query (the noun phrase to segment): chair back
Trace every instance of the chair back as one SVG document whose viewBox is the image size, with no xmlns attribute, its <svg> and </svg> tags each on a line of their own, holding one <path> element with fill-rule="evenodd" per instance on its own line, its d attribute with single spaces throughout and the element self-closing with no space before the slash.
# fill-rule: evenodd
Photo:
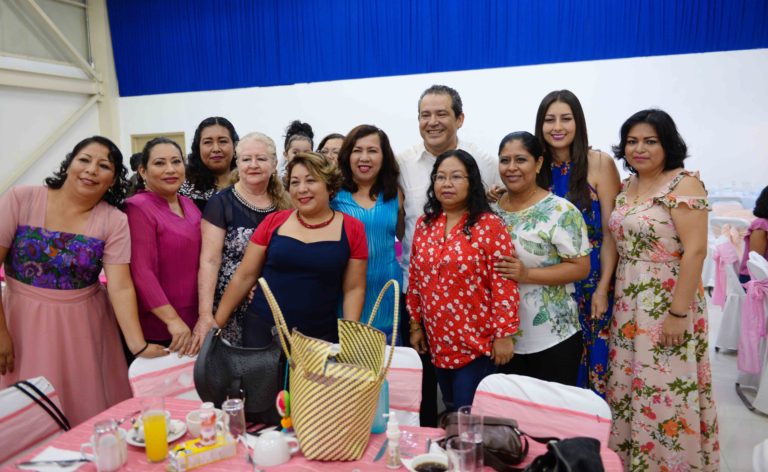
<svg viewBox="0 0 768 472">
<path fill-rule="evenodd" d="M 747 264 L 748 269 L 752 278 L 768 278 L 768 261 L 761 255 L 754 251 L 750 251 L 748 259 Z M 756 275 L 752 275 L 753 273 L 754 269 Z"/>
<path fill-rule="evenodd" d="M 156 358 L 136 358 L 130 365 L 128 374 L 130 383 L 135 397 L 152 396 L 156 395 L 194 400 L 200 400 L 195 388 L 193 372 L 196 356 L 192 357 L 186 356 L 180 357 L 172 353 L 169 355 Z"/>
<path fill-rule="evenodd" d="M 61 428 L 53 418 L 41 407 L 15 387 L 11 386 L 0 391 L 0 446 L 0 467 L 6 462 L 11 463 L 15 457 L 20 456 L 28 450 L 56 437 L 63 432 Z M 44 377 L 36 377 L 28 380 L 49 398 L 57 407 L 61 408 L 59 397 L 51 383 Z"/>
<path fill-rule="evenodd" d="M 413 348 L 397 346 L 395 351 L 390 369 L 386 377 L 389 383 L 389 399 L 390 409 L 394 411 L 400 425 L 420 426 L 419 414 L 421 399 L 422 365 L 421 360 L 417 352 Z M 387 350 L 391 349 L 388 345 Z"/>
</svg>

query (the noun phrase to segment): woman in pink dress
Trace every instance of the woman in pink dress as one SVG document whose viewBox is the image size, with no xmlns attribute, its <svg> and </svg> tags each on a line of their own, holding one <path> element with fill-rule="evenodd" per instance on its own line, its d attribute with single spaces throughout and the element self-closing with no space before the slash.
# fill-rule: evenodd
<svg viewBox="0 0 768 472">
<path fill-rule="evenodd" d="M 650 109 L 638 112 L 627 120 L 621 128 L 621 142 L 613 151 L 633 175 L 625 180 L 610 219 L 609 227 L 617 243 L 619 259 L 616 275 L 614 312 L 609 339 L 609 366 L 606 398 L 614 414 L 609 446 L 623 458 L 625 469 L 633 471 L 719 471 L 718 432 L 708 353 L 707 315 L 701 276 L 707 241 L 707 194 L 697 173 L 684 170 L 687 148 L 670 116 L 661 110 Z"/>
<path fill-rule="evenodd" d="M 755 219 L 751 223 L 744 237 L 744 251 L 740 265 L 739 272 L 739 278 L 742 283 L 746 283 L 750 281 L 750 275 L 747 266 L 747 262 L 749 259 L 749 253 L 753 251 L 768 259 L 768 187 L 765 187 L 757 198 L 753 212 Z"/>
<path fill-rule="evenodd" d="M 118 322 L 131 352 L 144 358 L 164 355 L 162 346 L 145 343 L 138 320 L 134 288 L 130 275 L 130 237 L 125 215 L 116 208 L 124 197 L 127 186 L 121 152 L 106 138 L 95 136 L 79 142 L 62 163 L 58 172 L 46 180 L 46 186 L 23 186 L 13 188 L 0 198 L 0 259 L 5 265 L 7 287 L 3 290 L 0 308 L 0 387 L 4 388 L 20 380 L 43 375 L 52 383 L 59 395 L 65 414 L 74 426 L 131 395 L 118 327 Z M 102 266 L 109 281 L 106 290 L 98 281 Z"/>
</svg>

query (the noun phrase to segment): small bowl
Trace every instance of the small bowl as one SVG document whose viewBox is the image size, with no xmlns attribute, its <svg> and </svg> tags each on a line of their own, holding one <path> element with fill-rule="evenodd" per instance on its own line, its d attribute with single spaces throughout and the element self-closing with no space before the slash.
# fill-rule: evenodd
<svg viewBox="0 0 768 472">
<path fill-rule="evenodd" d="M 448 468 L 448 459 L 445 454 L 425 453 L 426 454 L 421 454 L 414 457 L 410 460 L 410 465 L 409 470 L 416 471 L 418 467 L 425 464 L 430 463 L 438 464 L 444 467 L 447 472 Z"/>
<path fill-rule="evenodd" d="M 197 409 L 189 412 L 186 416 L 186 423 L 188 431 L 191 437 L 195 438 L 200 436 L 201 424 L 200 416 L 199 415 L 201 410 Z M 221 409 L 214 409 L 216 415 L 216 419 L 217 423 L 223 422 L 223 413 Z"/>
</svg>

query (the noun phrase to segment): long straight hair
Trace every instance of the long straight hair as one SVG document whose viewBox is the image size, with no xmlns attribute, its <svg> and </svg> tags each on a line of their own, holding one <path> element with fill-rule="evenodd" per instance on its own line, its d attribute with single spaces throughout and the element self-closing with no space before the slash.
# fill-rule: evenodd
<svg viewBox="0 0 768 472">
<path fill-rule="evenodd" d="M 544 162 L 542 168 L 540 182 L 545 190 L 552 187 L 552 171 L 551 166 L 554 161 L 552 150 L 544 138 L 543 127 L 545 117 L 550 106 L 557 101 L 567 104 L 571 109 L 576 128 L 574 139 L 570 147 L 571 171 L 570 181 L 566 198 L 582 210 L 590 210 L 591 202 L 587 178 L 588 174 L 588 160 L 589 144 L 585 117 L 580 102 L 574 93 L 568 90 L 559 90 L 548 93 L 542 100 L 537 112 L 535 127 L 535 134 L 544 150 Z"/>
</svg>

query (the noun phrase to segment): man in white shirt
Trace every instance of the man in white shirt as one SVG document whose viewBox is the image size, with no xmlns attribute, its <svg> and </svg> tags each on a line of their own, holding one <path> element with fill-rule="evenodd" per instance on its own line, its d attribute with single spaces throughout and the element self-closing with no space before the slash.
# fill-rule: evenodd
<svg viewBox="0 0 768 472">
<path fill-rule="evenodd" d="M 449 150 L 461 149 L 471 154 L 477 162 L 483 181 L 487 188 L 496 183 L 501 183 L 498 173 L 498 161 L 496 157 L 482 151 L 473 144 L 459 140 L 457 132 L 463 124 L 464 118 L 462 101 L 456 90 L 444 85 L 433 85 L 423 92 L 419 100 L 418 111 L 419 128 L 423 141 L 396 155 L 400 170 L 399 183 L 404 193 L 405 203 L 405 232 L 402 243 L 403 292 L 407 289 L 411 249 L 416 222 L 423 213 L 427 197 L 427 190 L 431 184 L 431 172 L 437 156 Z M 428 353 L 421 353 L 423 368 L 420 420 L 422 426 L 437 426 L 437 383 L 434 368 Z M 402 323 L 401 335 L 405 344 L 409 345 L 409 323 L 410 317 L 406 316 Z"/>
</svg>

